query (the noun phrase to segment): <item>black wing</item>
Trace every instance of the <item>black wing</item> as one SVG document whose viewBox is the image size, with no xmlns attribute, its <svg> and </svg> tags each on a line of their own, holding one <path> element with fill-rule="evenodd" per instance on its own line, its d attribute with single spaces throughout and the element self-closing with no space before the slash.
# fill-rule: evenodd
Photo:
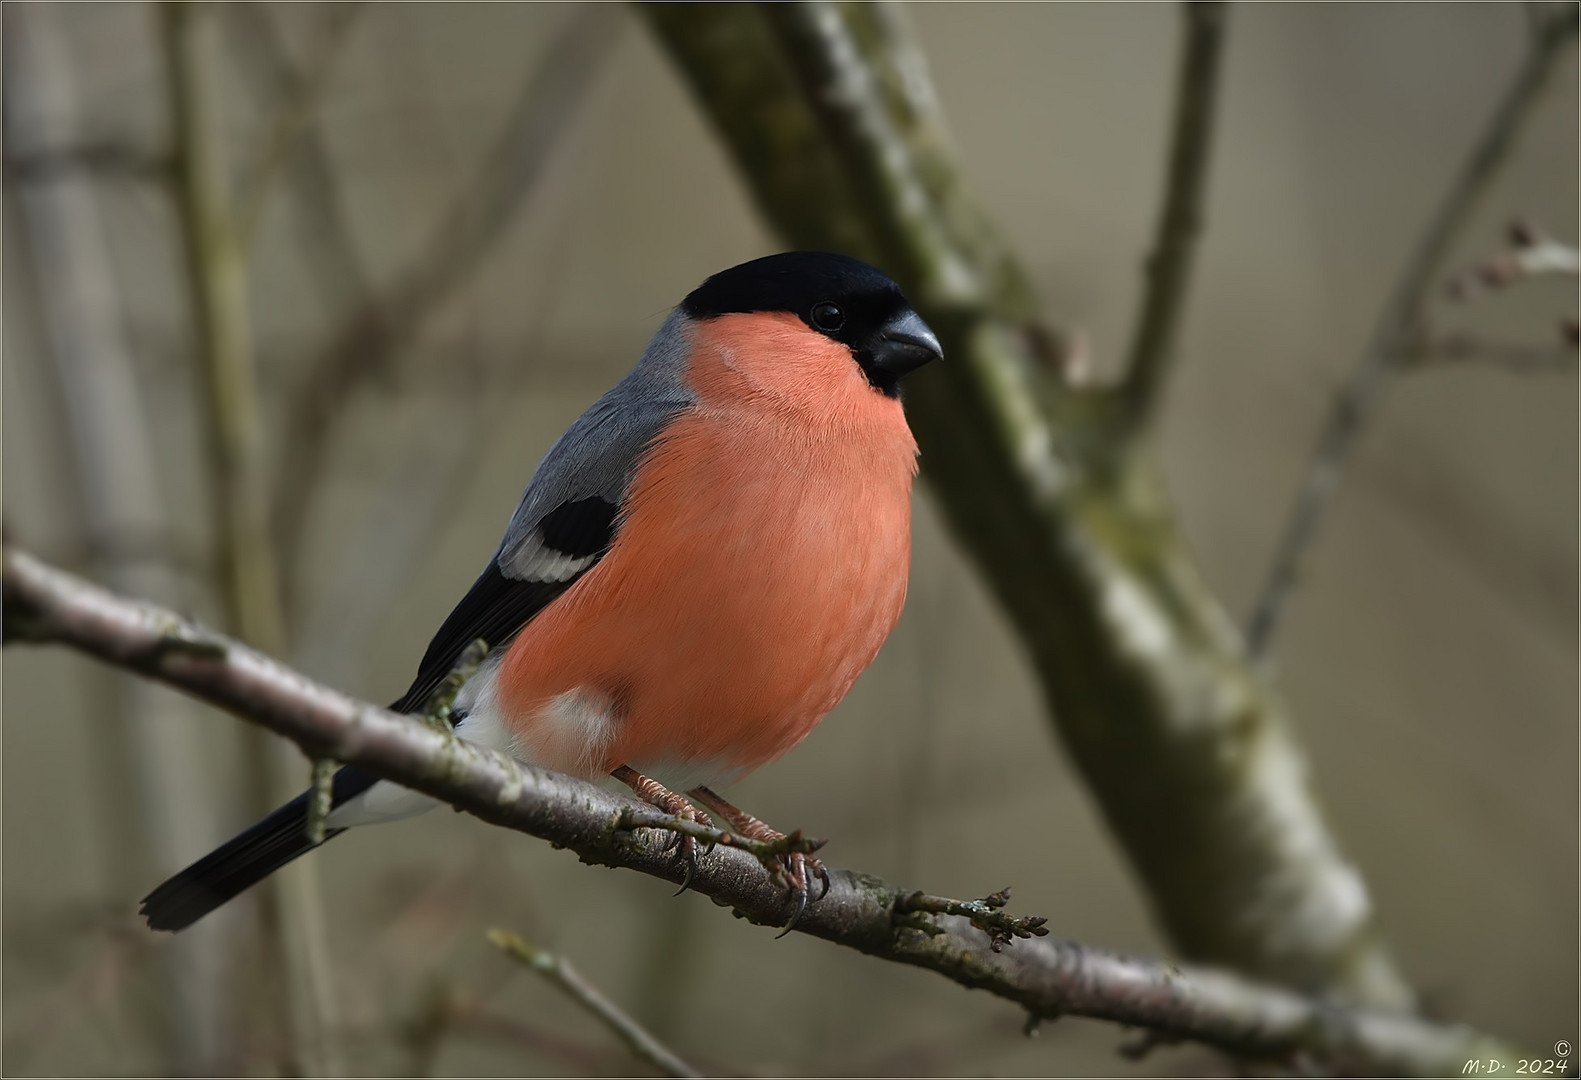
<svg viewBox="0 0 1581 1080">
<path fill-rule="evenodd" d="M 498 559 L 493 559 L 443 623 L 431 641 L 411 687 L 390 707 L 397 712 L 419 711 L 440 682 L 453 670 L 465 648 L 480 637 L 492 650 L 507 645 L 528 622 L 575 583 L 609 550 L 615 530 L 616 507 L 610 502 L 597 496 L 561 503 L 536 525 L 546 554 L 577 560 L 580 567 L 560 581 L 510 576 L 502 571 Z"/>
</svg>

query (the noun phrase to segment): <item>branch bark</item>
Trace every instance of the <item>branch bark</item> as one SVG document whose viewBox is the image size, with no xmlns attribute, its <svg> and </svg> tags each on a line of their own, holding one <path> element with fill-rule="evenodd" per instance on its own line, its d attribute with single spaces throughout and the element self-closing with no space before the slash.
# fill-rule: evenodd
<svg viewBox="0 0 1581 1080">
<path fill-rule="evenodd" d="M 1533 112 L 1566 45 L 1576 37 L 1578 16 L 1575 5 L 1566 5 L 1558 13 L 1537 16 L 1527 53 L 1496 109 L 1420 235 L 1359 360 L 1330 407 L 1248 623 L 1247 651 L 1254 663 L 1266 658 L 1299 574 L 1301 562 L 1312 543 L 1348 459 L 1371 414 L 1395 375 L 1410 364 L 1424 330 L 1423 307 L 1445 268 L 1452 245 L 1506 160 L 1523 127 Z"/>
<path fill-rule="evenodd" d="M 701 860 L 690 886 L 757 925 L 783 926 L 793 906 L 755 858 L 720 831 L 670 817 L 655 808 L 569 777 L 525 766 L 424 723 L 339 694 L 231 639 L 207 631 L 167 610 L 122 598 L 9 547 L 0 554 L 5 643 L 60 643 L 170 685 L 291 739 L 309 755 L 349 762 L 428 794 L 492 823 L 519 830 L 573 850 L 584 862 L 629 868 L 674 882 L 684 875 L 664 830 L 683 831 L 721 845 Z M 1506 1045 L 1464 1027 L 1436 1025 L 1402 1014 L 1354 1010 L 1218 971 L 1136 958 L 1053 938 L 1014 939 L 995 953 L 991 936 L 973 926 L 973 916 L 925 915 L 950 903 L 917 904 L 917 894 L 856 871 L 833 870 L 829 893 L 804 913 L 796 930 L 886 960 L 933 970 L 967 987 L 989 990 L 1042 1019 L 1075 1014 L 1154 1030 L 1164 1037 L 1196 1040 L 1246 1058 L 1321 1065 L 1332 1070 L 1370 1074 L 1456 1075 L 1469 1058 L 1495 1058 L 1512 1066 L 1518 1055 Z"/>
<path fill-rule="evenodd" d="M 920 373 L 908 387 L 907 412 L 923 452 L 923 472 L 952 529 L 1005 608 L 1030 655 L 1049 703 L 1053 725 L 1095 794 L 1167 933 L 1186 955 L 1374 1005 L 1407 1007 L 1414 998 L 1377 939 L 1366 887 L 1333 838 L 1306 780 L 1306 765 L 1277 692 L 1245 659 L 1232 623 L 1202 582 L 1176 527 L 1152 447 L 1131 423 L 1116 387 L 1074 387 L 1048 362 L 1025 275 L 964 190 L 922 59 L 894 6 L 815 3 L 786 6 L 647 4 L 639 7 L 726 143 L 765 216 L 794 246 L 847 251 L 886 268 L 945 342 L 947 362 Z"/>
</svg>

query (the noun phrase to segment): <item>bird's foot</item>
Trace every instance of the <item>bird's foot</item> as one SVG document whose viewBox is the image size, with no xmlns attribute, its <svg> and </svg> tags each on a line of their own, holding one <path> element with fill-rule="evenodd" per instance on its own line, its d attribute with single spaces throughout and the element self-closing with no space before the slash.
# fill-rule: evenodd
<svg viewBox="0 0 1581 1080">
<path fill-rule="evenodd" d="M 699 810 L 682 796 L 671 791 L 656 781 L 626 766 L 621 766 L 610 774 L 627 785 L 639 798 L 674 816 L 713 828 L 713 822 L 704 811 Z M 684 875 L 677 896 L 686 891 L 696 872 L 700 856 L 712 849 L 711 845 L 704 850 L 696 838 L 682 833 L 675 833 L 669 846 L 670 850 L 677 850 L 684 867 Z"/>
<path fill-rule="evenodd" d="M 784 936 L 794 928 L 810 902 L 821 900 L 830 890 L 830 877 L 824 865 L 813 853 L 824 845 L 824 840 L 803 837 L 799 829 L 788 834 L 780 832 L 736 807 L 707 787 L 698 787 L 688 793 L 728 823 L 735 834 L 754 841 L 753 851 L 772 879 L 786 889 L 795 906 L 792 916 L 779 936 Z M 816 897 L 811 896 L 811 886 L 816 878 L 822 885 Z"/>
</svg>

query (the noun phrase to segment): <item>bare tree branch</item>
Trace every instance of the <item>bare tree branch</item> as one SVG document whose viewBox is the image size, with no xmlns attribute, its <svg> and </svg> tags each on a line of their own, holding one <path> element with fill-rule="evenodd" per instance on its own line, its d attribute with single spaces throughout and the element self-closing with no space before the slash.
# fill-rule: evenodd
<svg viewBox="0 0 1581 1080">
<path fill-rule="evenodd" d="M 899 8 L 817 3 L 756 6 L 661 4 L 639 6 L 731 150 L 768 220 L 796 247 L 846 251 L 885 267 L 940 336 L 950 361 L 918 374 L 907 386 L 907 415 L 921 447 L 923 472 L 959 542 L 975 561 L 1023 640 L 1050 706 L 1050 720 L 1097 799 L 1166 932 L 1185 955 L 1373 1005 L 1401 1007 L 1414 998 L 1378 939 L 1365 884 L 1340 850 L 1312 794 L 1283 703 L 1263 675 L 1246 665 L 1233 626 L 1202 580 L 1179 534 L 1150 440 L 1135 436 L 1113 388 L 1075 386 L 1057 361 L 1068 346 L 1044 349 L 1026 276 L 965 191 L 925 69 Z"/>
<path fill-rule="evenodd" d="M 326 5 L 328 14 L 305 73 L 292 72 L 289 91 L 280 104 L 262 147 L 246 172 L 248 179 L 237 200 L 236 229 L 239 244 L 246 252 L 252 247 L 267 199 L 313 123 L 313 116 L 347 35 L 362 8 L 359 2 Z M 267 19 L 267 14 L 258 13 L 260 19 Z"/>
<path fill-rule="evenodd" d="M 648 1063 L 666 1075 L 674 1077 L 698 1077 L 702 1074 L 682 1060 L 648 1031 L 621 1010 L 594 986 L 564 957 L 546 952 L 514 933 L 496 928 L 488 932 L 488 940 L 508 955 L 542 976 L 565 993 L 616 1034 L 637 1058 Z"/>
<path fill-rule="evenodd" d="M 316 109 L 305 114 L 294 140 L 294 153 L 289 155 L 289 190 L 296 213 L 298 249 L 303 270 L 315 279 L 314 295 L 321 299 L 331 320 L 339 320 L 367 305 L 370 292 L 368 278 L 350 228 L 341 182 L 319 129 L 319 113 Z M 233 37 L 231 52 L 240 70 L 254 83 L 254 94 L 265 102 L 298 100 L 310 94 L 311 73 L 297 68 L 280 37 L 276 22 L 281 9 L 259 4 L 226 5 L 221 12 Z M 288 571 L 294 566 L 293 559 L 284 558 Z"/>
<path fill-rule="evenodd" d="M 5 642 L 60 643 L 171 685 L 297 742 L 308 755 L 334 757 L 435 797 L 492 823 L 526 832 L 572 850 L 585 862 L 629 868 L 674 882 L 684 875 L 663 831 L 683 832 L 721 845 L 701 860 L 690 886 L 758 925 L 783 926 L 794 906 L 742 840 L 569 777 L 520 764 L 427 724 L 342 695 L 231 639 L 207 631 L 166 609 L 126 600 L 10 547 L 0 554 Z M 1456 1075 L 1471 1057 L 1515 1062 L 1514 1051 L 1468 1028 L 1433 1024 L 1399 1013 L 1357 1011 L 1226 973 L 1130 957 L 1051 938 L 1017 939 L 996 953 L 990 937 L 962 916 L 942 914 L 920 923 L 915 894 L 865 874 L 836 869 L 827 896 L 808 908 L 795 929 L 882 959 L 922 967 L 1013 1001 L 1034 1017 L 1085 1016 L 1156 1030 L 1167 1036 L 1196 1040 L 1250 1059 L 1287 1061 L 1303 1055 L 1334 1071 L 1380 1074 Z"/>
<path fill-rule="evenodd" d="M 1392 377 L 1400 371 L 1423 328 L 1423 306 L 1441 276 L 1452 245 L 1508 157 L 1523 127 L 1531 116 L 1564 49 L 1577 35 L 1577 7 L 1565 4 L 1565 10 L 1538 18 L 1528 49 L 1507 90 L 1419 238 L 1355 368 L 1335 398 L 1325 420 L 1248 624 L 1246 649 L 1254 663 L 1268 656 L 1282 614 L 1296 584 L 1302 560 L 1313 540 L 1350 453 Z"/>
<path fill-rule="evenodd" d="M 1174 347 L 1175 332 L 1185 302 L 1197 236 L 1201 231 L 1214 122 L 1226 9 L 1221 3 L 1189 2 L 1181 6 L 1185 27 L 1163 206 L 1146 269 L 1146 288 L 1128 356 L 1123 391 L 1135 424 L 1145 424 L 1153 417 Z"/>
<path fill-rule="evenodd" d="M 500 136 L 474 176 L 444 214 L 410 266 L 395 277 L 395 283 L 358 312 L 332 340 L 290 402 L 274 488 L 274 523 L 287 561 L 294 561 L 336 416 L 348 397 L 371 373 L 380 370 L 391 350 L 411 338 L 427 317 L 467 279 L 468 272 L 505 232 L 505 225 L 536 185 L 585 93 L 616 39 L 620 9 L 596 3 L 573 8 L 564 28 L 537 63 Z"/>
</svg>

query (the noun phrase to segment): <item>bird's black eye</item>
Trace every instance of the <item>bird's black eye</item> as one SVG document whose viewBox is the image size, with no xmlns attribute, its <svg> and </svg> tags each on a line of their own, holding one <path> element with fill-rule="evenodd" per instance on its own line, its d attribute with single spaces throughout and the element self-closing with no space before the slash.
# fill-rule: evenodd
<svg viewBox="0 0 1581 1080">
<path fill-rule="evenodd" d="M 812 322 L 815 327 L 822 331 L 831 333 L 837 331 L 843 326 L 845 319 L 844 315 L 840 307 L 832 302 L 824 301 L 814 305 L 811 312 Z"/>
</svg>

